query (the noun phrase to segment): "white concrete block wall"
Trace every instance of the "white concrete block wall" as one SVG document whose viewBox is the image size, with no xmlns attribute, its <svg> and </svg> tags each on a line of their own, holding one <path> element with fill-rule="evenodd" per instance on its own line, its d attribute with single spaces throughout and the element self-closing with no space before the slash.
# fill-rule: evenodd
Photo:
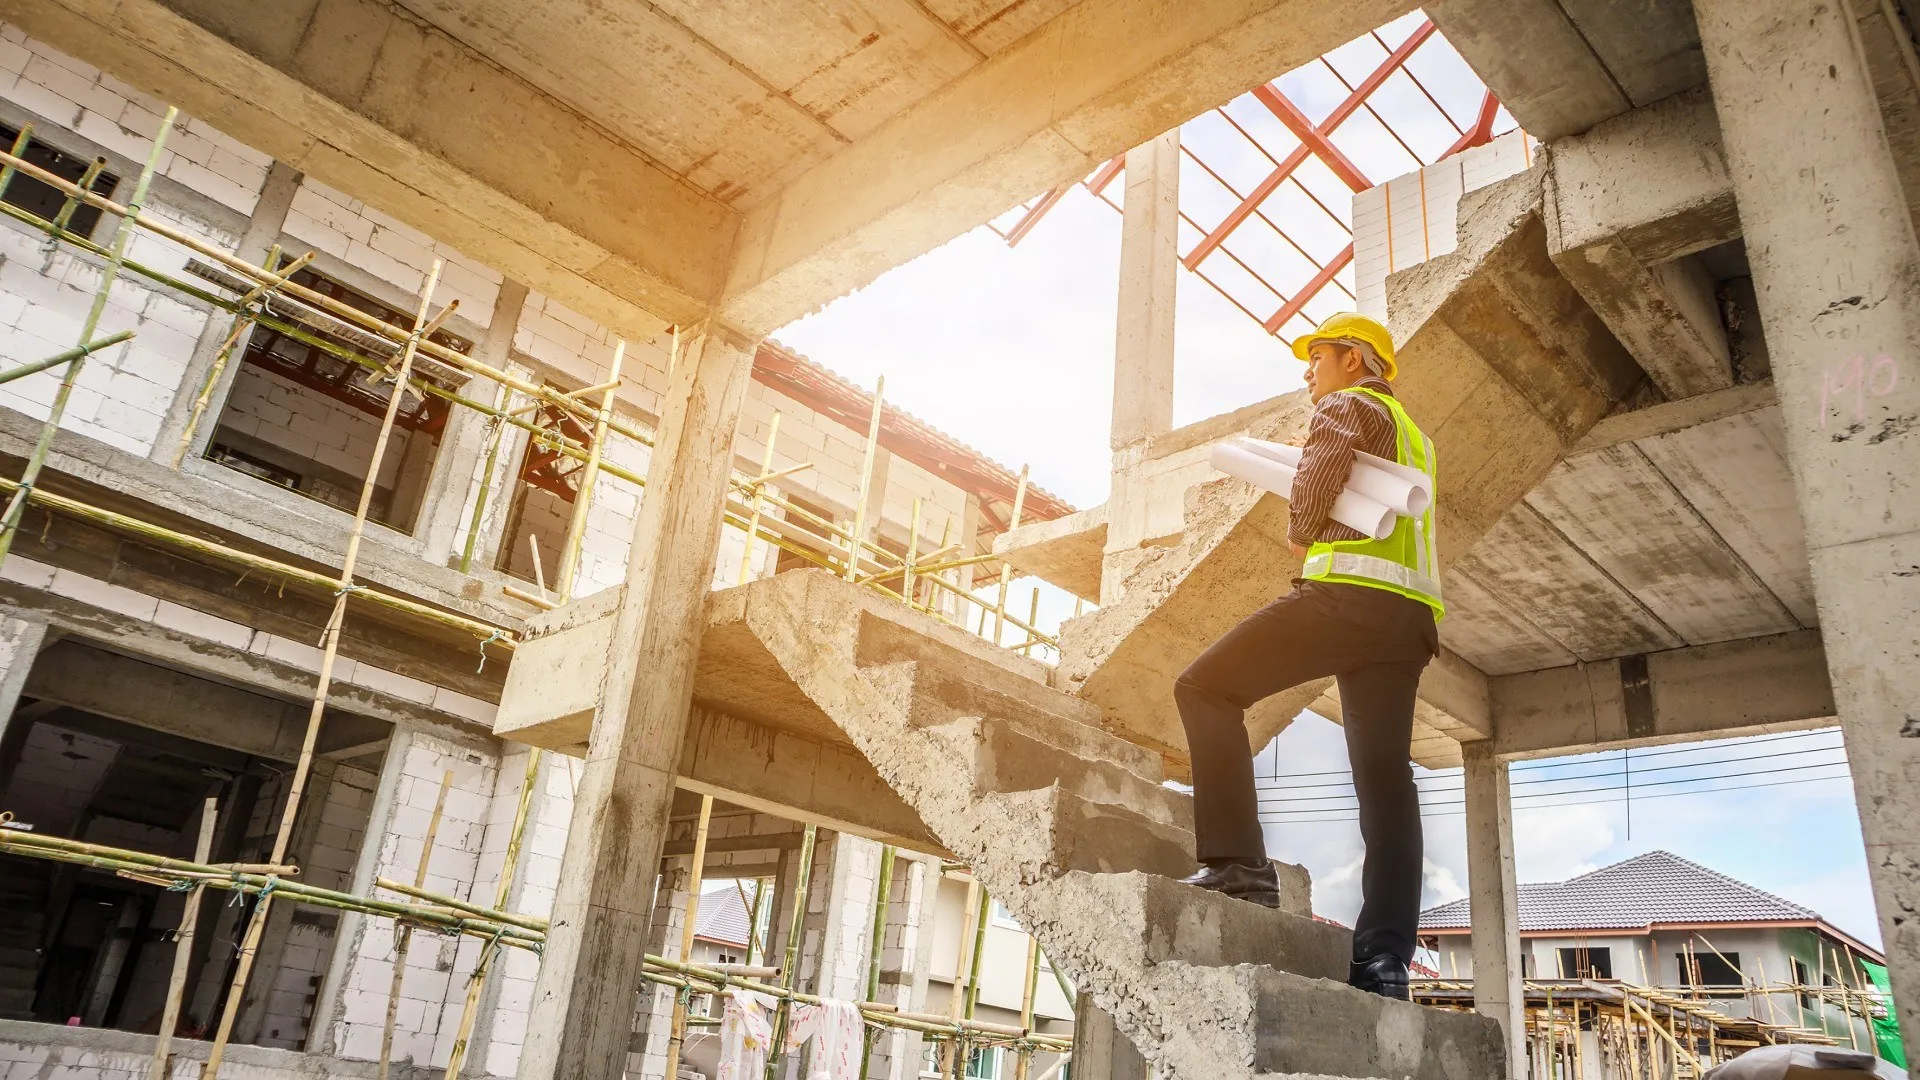
<svg viewBox="0 0 1920 1080">
<path fill-rule="evenodd" d="M 381 425 L 381 418 L 312 391 L 261 367 L 249 366 L 240 372 L 218 421 L 222 429 L 235 431 L 281 448 L 291 454 L 356 478 L 363 476 Z M 384 457 L 377 487 L 391 488 L 396 481 L 413 433 L 397 427 Z"/>
<path fill-rule="evenodd" d="M 52 835 L 71 836 L 79 814 L 93 796 L 119 749 L 118 743 L 40 722 L 28 735 L 13 774 L 8 806 L 22 822 L 32 823 L 37 831 Z"/>
<path fill-rule="evenodd" d="M 627 480 L 602 472 L 598 477 L 589 506 L 574 594 L 577 599 L 624 582 L 633 532 L 639 513 L 642 489 Z M 651 448 L 624 436 L 610 433 L 603 448 L 603 457 L 607 462 L 642 476 L 646 475 L 651 456 Z M 626 419 L 644 428 L 630 414 Z"/>
<path fill-rule="evenodd" d="M 286 234 L 370 274 L 408 294 L 417 296 L 435 257 L 444 263 L 434 298 L 435 308 L 457 298 L 461 317 L 483 327 L 490 319 L 502 277 L 499 273 L 366 204 L 307 177 L 295 193 L 284 227 Z"/>
<path fill-rule="evenodd" d="M 515 884 L 508 894 L 508 908 L 521 913 L 543 917 L 551 913 L 580 764 L 574 759 L 546 753 L 521 844 Z M 471 1056 L 491 1075 L 510 1076 L 516 1072 L 519 1053 L 525 1042 L 539 960 L 534 954 L 518 949 L 504 949 L 494 963 L 489 979 L 493 1000 L 490 1020 Z M 528 748 L 509 745 L 500 762 L 494 793 L 487 814 L 472 899 L 489 905 L 498 898 L 499 879 L 526 770 Z"/>
<path fill-rule="evenodd" d="M 1358 309 L 1381 319 L 1386 316 L 1386 278 L 1394 272 L 1455 250 L 1457 239 L 1457 206 L 1463 194 L 1528 169 L 1538 148 L 1523 131 L 1514 130 L 1490 142 L 1355 195 L 1353 209 L 1354 231 L 1354 269 Z"/>
<path fill-rule="evenodd" d="M 412 881 L 444 773 L 452 772 L 426 878 L 426 889 L 458 896 L 469 896 L 476 882 L 486 820 L 497 779 L 497 756 L 418 731 L 398 737 L 390 753 L 402 754 L 393 801 L 374 860 L 373 875 Z M 444 1065 L 477 951 L 440 934 L 416 932 L 410 944 L 394 1035 L 393 1060 L 428 1067 Z M 392 983 L 396 938 L 391 920 L 367 919 L 355 955 L 349 958 L 333 1040 L 343 1057 L 376 1061 Z"/>
</svg>

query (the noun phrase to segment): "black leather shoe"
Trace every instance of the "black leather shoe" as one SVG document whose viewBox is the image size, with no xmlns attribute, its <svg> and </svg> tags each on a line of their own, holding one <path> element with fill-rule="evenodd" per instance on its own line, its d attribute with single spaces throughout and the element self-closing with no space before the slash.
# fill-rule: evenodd
<svg viewBox="0 0 1920 1080">
<path fill-rule="evenodd" d="M 1182 884 L 1191 885 L 1271 908 L 1278 908 L 1280 904 L 1278 872 L 1270 862 L 1255 866 L 1234 862 L 1203 866 L 1198 872 L 1180 880 Z"/>
<path fill-rule="evenodd" d="M 1409 972 L 1407 963 L 1394 954 L 1380 954 L 1363 961 L 1351 962 L 1349 984 L 1366 992 L 1393 999 L 1410 1000 Z"/>
</svg>

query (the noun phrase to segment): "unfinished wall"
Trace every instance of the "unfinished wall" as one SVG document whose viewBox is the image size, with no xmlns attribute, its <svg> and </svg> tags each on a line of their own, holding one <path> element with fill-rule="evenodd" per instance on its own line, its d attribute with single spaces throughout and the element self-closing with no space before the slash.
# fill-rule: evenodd
<svg viewBox="0 0 1920 1080">
<path fill-rule="evenodd" d="M 288 237 L 334 257 L 409 296 L 416 297 L 435 258 L 442 260 L 443 266 L 434 297 L 436 307 L 458 299 L 460 319 L 483 328 L 490 319 L 502 276 L 496 271 L 362 203 L 308 177 L 296 191 L 283 228 Z M 289 255 L 298 254 L 297 245 L 290 245 Z"/>
<path fill-rule="evenodd" d="M 1382 320 L 1387 314 L 1385 279 L 1394 272 L 1453 251 L 1457 243 L 1457 208 L 1461 195 L 1527 169 L 1539 151 L 1538 143 L 1517 129 L 1487 143 L 1354 195 L 1353 203 L 1353 262 L 1357 309 Z"/>
</svg>

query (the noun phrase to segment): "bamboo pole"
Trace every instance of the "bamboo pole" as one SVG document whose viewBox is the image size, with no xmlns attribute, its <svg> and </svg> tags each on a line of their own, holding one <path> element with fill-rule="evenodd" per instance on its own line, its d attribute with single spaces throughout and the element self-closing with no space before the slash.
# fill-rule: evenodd
<svg viewBox="0 0 1920 1080">
<path fill-rule="evenodd" d="M 600 470 L 604 445 L 612 418 L 627 343 L 622 337 L 617 342 L 592 428 L 587 460 L 581 470 L 566 538 L 560 558 L 558 590 L 561 604 L 572 599 L 594 487 Z"/>
<path fill-rule="evenodd" d="M 912 499 L 907 554 L 904 564 L 901 592 L 910 607 L 915 606 L 915 565 L 918 560 L 918 547 L 922 502 L 918 496 Z"/>
<path fill-rule="evenodd" d="M 187 892 L 181 922 L 175 934 L 175 948 L 169 982 L 148 1080 L 165 1080 L 170 1040 L 178 1023 L 202 899 L 205 893 L 205 885 L 196 885 Z M 218 800 L 210 796 L 204 800 L 199 834 L 196 844 L 194 862 L 205 863 L 210 856 L 218 805 Z"/>
<path fill-rule="evenodd" d="M 8 383 L 15 380 L 80 358 L 132 339 L 136 335 L 133 330 L 125 330 L 104 338 L 70 348 L 41 359 L 28 362 L 0 373 L 0 384 Z"/>
<path fill-rule="evenodd" d="M 504 909 L 510 897 L 512 884 L 544 753 L 541 747 L 531 747 L 502 865 L 500 882 L 496 890 L 495 909 Z M 456 1080 L 468 1049 L 485 980 L 492 960 L 497 954 L 496 942 L 490 941 L 483 945 L 474 970 L 470 975 L 462 1012 L 443 1080 Z"/>
<path fill-rule="evenodd" d="M 550 928 L 549 920 L 484 906 L 443 894 L 382 877 L 375 880 L 375 887 L 399 893 L 455 911 L 543 933 Z"/>
<path fill-rule="evenodd" d="M 1818 1003 L 1817 1007 L 1822 1033 L 1831 1038 L 1830 1026 L 1827 1015 L 1827 997 L 1825 987 L 1825 956 L 1817 935 L 1815 939 L 1817 972 L 1814 988 L 1816 993 L 1815 999 Z"/>
<path fill-rule="evenodd" d="M 884 375 L 876 383 L 854 517 L 852 536 L 845 576 L 850 582 L 856 578 L 860 547 L 866 536 L 865 521 L 883 411 Z"/>
<path fill-rule="evenodd" d="M 412 926 L 403 922 L 396 922 L 394 929 L 396 939 L 389 999 L 383 1024 L 377 1080 L 385 1080 L 389 1074 L 392 1042 L 405 973 L 406 961 L 410 946 Z M 449 768 L 444 773 L 424 836 L 420 858 L 417 865 L 414 884 L 415 888 L 424 887 L 435 839 L 454 772 Z"/>
<path fill-rule="evenodd" d="M 1029 935 L 1026 975 L 1023 985 L 1023 996 L 1021 1012 L 1021 1026 L 1023 1030 L 1031 1030 L 1034 1020 L 1034 1007 L 1040 957 L 1038 939 Z M 1015 1080 L 1028 1080 L 1031 1067 L 1031 1050 L 1021 1050 L 1017 1056 Z"/>
<path fill-rule="evenodd" d="M 1031 601 L 1027 619 L 1029 627 L 1037 625 L 1038 610 L 1040 599 L 1037 581 L 1030 595 Z M 1039 643 L 1034 631 L 1029 630 L 1027 639 L 1022 643 L 1019 651 L 1022 656 L 1030 656 L 1032 647 Z"/>
<path fill-rule="evenodd" d="M 536 534 L 530 530 L 527 535 L 534 579 L 540 601 L 550 608 L 557 605 L 550 598 Z"/>
<path fill-rule="evenodd" d="M 48 509 L 294 581 L 338 592 L 346 584 L 342 579 L 202 539 L 36 488 L 30 493 L 31 501 Z M 508 631 L 489 623 L 447 612 L 367 586 L 354 586 L 349 592 L 370 602 L 459 629 L 511 649 L 515 642 Z M 17 482 L 0 477 L 0 491 L 20 491 Z"/>
<path fill-rule="evenodd" d="M 680 952 L 683 961 L 691 962 L 703 881 L 703 872 L 713 799 L 710 794 L 702 794 L 691 865 L 689 893 L 685 912 Z M 690 1005 L 686 992 L 676 993 L 664 1076 L 670 1079 L 676 1077 L 686 1031 L 687 1013 Z"/>
<path fill-rule="evenodd" d="M 1000 569 L 997 600 L 995 606 L 995 628 L 992 640 L 996 645 L 1000 644 L 1004 624 L 1006 620 L 1005 605 L 1010 578 L 1011 566 L 1003 560 Z M 1018 528 L 1023 511 L 1028 482 L 1028 466 L 1023 465 L 1019 475 L 1015 498 L 1007 529 L 1009 533 Z"/>
<path fill-rule="evenodd" d="M 487 446 L 479 488 L 476 494 L 458 569 L 462 574 L 469 573 L 497 465 L 506 425 L 504 411 L 511 403 L 513 391 L 505 385 L 498 385 L 495 394 L 495 409 L 500 411 L 489 419 Z"/>
<path fill-rule="evenodd" d="M 1841 964 L 1841 959 L 1838 951 L 1828 945 L 1827 949 L 1835 963 L 1836 979 L 1841 995 L 1843 1016 L 1845 1014 L 1850 1048 L 1856 1051 L 1860 1048 L 1855 1028 L 1851 989 L 1846 978 L 1846 970 Z"/>
<path fill-rule="evenodd" d="M 64 376 L 56 392 L 36 443 L 27 460 L 13 495 L 0 519 L 0 563 L 4 563 L 25 511 L 30 494 L 44 465 L 85 361 L 84 353 L 68 362 Z M 115 232 L 109 254 L 101 273 L 101 280 L 78 336 L 77 345 L 86 346 L 93 341 L 134 230 L 133 217 L 123 217 Z M 135 215 L 146 199 L 169 133 L 179 112 L 169 106 L 155 135 L 149 156 L 141 171 L 129 204 Z"/>
<path fill-rule="evenodd" d="M 97 157 L 92 160 L 76 183 L 79 188 L 90 191 L 107 164 L 105 157 Z M 73 214 L 80 204 L 73 196 L 67 196 L 52 222 L 55 227 L 63 230 L 67 229 Z"/>
<path fill-rule="evenodd" d="M 0 168 L 0 197 L 3 197 L 16 171 L 16 163 L 26 151 L 31 140 L 34 125 L 31 121 L 21 124 L 15 140 L 10 149 L 5 162 Z"/>
<path fill-rule="evenodd" d="M 979 995 L 981 970 L 988 925 L 992 904 L 991 899 L 982 886 L 976 917 L 974 940 L 971 952 L 964 1009 L 960 1019 L 966 1022 L 973 1022 Z M 970 1062 L 971 1046 L 963 1046 L 965 1052 L 956 1056 L 954 1076 L 956 1080 L 965 1072 Z"/>
<path fill-rule="evenodd" d="M 964 1007 L 965 985 L 965 973 L 969 966 L 973 936 L 966 933 L 965 927 L 977 920 L 977 912 L 984 908 L 984 894 L 977 879 L 970 877 L 964 907 L 949 1001 L 949 1022 L 957 1026 L 961 1021 Z M 943 1046 L 940 1072 L 947 1076 L 957 1076 L 955 1061 L 962 1056 L 958 1038 L 949 1041 Z"/>
<path fill-rule="evenodd" d="M 429 321 L 428 312 L 443 264 L 435 258 L 420 294 L 413 334 L 409 336 L 373 450 L 349 535 L 340 573 L 341 584 L 323 636 L 322 655 L 305 736 L 272 850 L 271 862 L 283 862 L 312 760 L 316 741 L 330 691 L 348 595 L 358 587 L 353 584 L 359 552 L 377 482 L 418 347 L 436 325 L 455 310 L 458 300 L 448 304 L 437 318 Z M 201 1079 L 210 1080 L 217 1076 L 259 944 L 271 903 L 269 894 L 264 892 L 256 903 L 243 941 L 228 997 Z"/>
<path fill-rule="evenodd" d="M 772 470 L 781 417 L 781 412 L 775 411 L 771 418 L 767 440 L 763 453 L 760 476 L 750 488 L 751 512 L 745 535 L 737 583 L 744 586 L 750 578 L 754 540 L 759 530 L 762 507 L 762 486 L 764 479 Z"/>
<path fill-rule="evenodd" d="M 891 887 L 897 852 L 892 845 L 883 845 L 876 889 L 875 910 L 870 937 L 869 958 L 865 997 L 869 1001 L 877 1000 L 878 996 Z M 864 1029 L 860 1071 L 858 1076 L 867 1077 L 875 1032 Z"/>
<path fill-rule="evenodd" d="M 754 899 L 751 908 L 751 920 L 749 930 L 749 939 L 746 956 L 746 961 L 749 966 L 754 965 L 756 946 L 764 953 L 764 943 L 759 936 L 762 922 L 765 917 L 765 910 L 771 890 L 769 878 L 756 878 Z"/>
<path fill-rule="evenodd" d="M 784 995 L 777 1011 L 764 1080 L 774 1080 L 780 1052 L 778 1048 L 784 1043 L 790 1015 L 790 1003 L 797 978 L 798 957 L 817 840 L 817 826 L 809 822 L 804 829 L 795 890 L 795 905 L 791 919 L 778 992 Z"/>
</svg>

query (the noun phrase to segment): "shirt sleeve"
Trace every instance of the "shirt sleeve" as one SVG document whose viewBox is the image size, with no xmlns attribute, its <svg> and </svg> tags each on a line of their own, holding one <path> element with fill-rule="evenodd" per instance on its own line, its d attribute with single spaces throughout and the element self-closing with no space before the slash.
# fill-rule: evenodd
<svg viewBox="0 0 1920 1080">
<path fill-rule="evenodd" d="M 1312 544 L 1330 524 L 1329 514 L 1350 473 L 1356 449 L 1373 444 L 1382 419 L 1380 407 L 1369 399 L 1353 393 L 1332 393 L 1323 399 L 1312 418 L 1290 499 L 1289 541 L 1304 546 Z"/>
</svg>

